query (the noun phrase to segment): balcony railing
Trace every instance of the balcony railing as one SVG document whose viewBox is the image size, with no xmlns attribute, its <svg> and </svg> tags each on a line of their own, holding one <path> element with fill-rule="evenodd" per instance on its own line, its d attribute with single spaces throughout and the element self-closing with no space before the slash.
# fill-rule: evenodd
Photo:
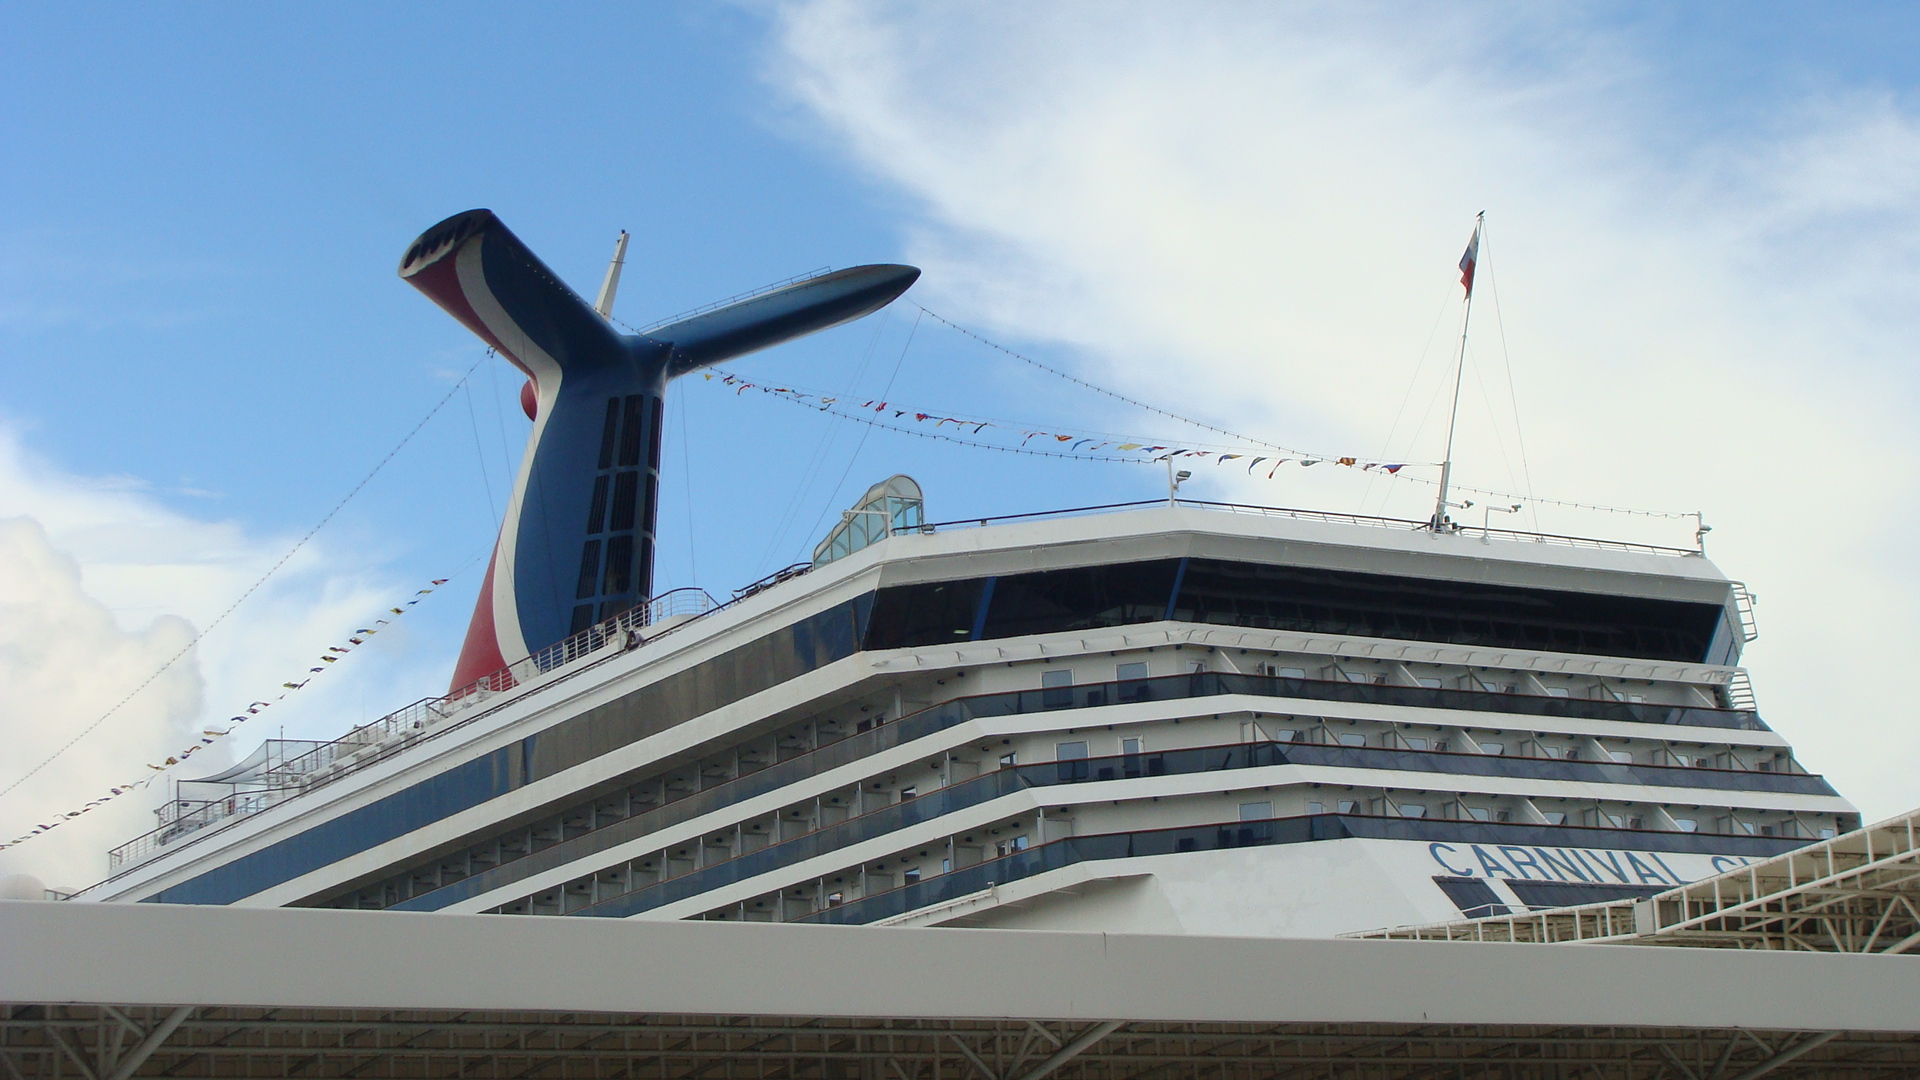
<svg viewBox="0 0 1920 1080">
<path fill-rule="evenodd" d="M 1639 849 L 1648 848 L 1648 833 L 1636 830 L 1325 814 L 1260 821 L 1224 823 L 1063 838 L 812 913 L 791 921 L 838 924 L 867 924 L 987 892 L 994 887 L 1079 863 L 1171 854 L 1352 838 Z M 1766 858 L 1805 845 L 1808 840 L 1741 835 L 1659 833 L 1663 842 L 1655 850 L 1679 850 Z"/>
<path fill-rule="evenodd" d="M 625 917 L 825 854 L 1023 790 L 1040 787 L 1291 765 L 1516 778 L 1823 795 L 1836 794 L 1820 775 L 1752 773 L 1661 766 L 1500 757 L 1485 755 L 1305 744 L 1249 743 L 1079 759 L 1007 767 L 908 799 L 817 830 L 647 885 L 582 909 L 585 914 Z M 544 863 L 558 865 L 586 855 L 582 837 L 556 846 Z M 461 898 L 447 894 L 441 903 L 403 905 L 426 911 Z M 746 793 L 734 791 L 735 803 Z M 477 895 L 467 888 L 460 895 Z"/>
<path fill-rule="evenodd" d="M 427 738 L 441 736 L 493 711 L 476 707 L 543 676 L 574 666 L 565 677 L 576 675 L 593 665 L 573 666 L 586 659 L 604 660 L 679 628 L 683 623 L 721 609 L 704 590 L 679 588 L 525 658 L 443 697 L 424 698 L 283 762 L 246 786 L 268 788 L 211 800 L 109 851 L 109 876 L 154 856 L 166 845 L 228 819 L 244 817 L 333 782 L 390 757 Z M 462 712 L 471 714 L 449 723 Z"/>
<path fill-rule="evenodd" d="M 1014 691 L 957 699 L 934 708 L 964 708 L 970 716 L 990 716 L 1227 694 L 1550 717 L 1751 730 L 1769 730 L 1752 711 L 1461 690 L 1230 673 L 1206 672 L 1090 685 Z"/>
</svg>

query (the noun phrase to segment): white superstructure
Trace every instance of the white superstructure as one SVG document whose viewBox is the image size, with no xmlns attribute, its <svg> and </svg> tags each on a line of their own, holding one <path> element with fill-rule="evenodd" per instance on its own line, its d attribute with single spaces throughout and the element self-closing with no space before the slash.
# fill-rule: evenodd
<svg viewBox="0 0 1920 1080">
<path fill-rule="evenodd" d="M 1409 522 L 1193 504 L 954 526 L 919 526 L 917 503 L 815 566 L 704 614 L 673 606 L 596 629 L 521 663 L 491 691 L 422 704 L 336 744 L 281 746 L 178 806 L 165 828 L 117 851 L 113 875 L 81 899 L 678 919 L 984 926 L 1304 937 L 1648 895 L 1856 827 L 1858 816 L 1754 711 L 1738 654 L 1752 627 L 1744 591 L 1698 553 L 1496 531 L 1434 531 Z"/>
</svg>

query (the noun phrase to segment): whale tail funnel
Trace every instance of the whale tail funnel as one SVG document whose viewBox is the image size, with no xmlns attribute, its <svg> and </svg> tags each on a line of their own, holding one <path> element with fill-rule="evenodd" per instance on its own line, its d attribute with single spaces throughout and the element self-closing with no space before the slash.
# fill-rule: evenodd
<svg viewBox="0 0 1920 1080">
<path fill-rule="evenodd" d="M 638 335 L 623 334 L 548 267 L 488 209 L 457 214 L 425 231 L 406 251 L 398 273 L 528 376 L 534 425 L 452 681 L 456 693 L 520 659 L 647 601 L 651 593 L 664 394 L 670 378 L 868 315 L 910 288 L 920 271 L 908 266 L 871 264 L 816 276 L 660 324 Z M 599 301 L 609 309 L 617 277 L 611 275 Z M 616 259 L 625 255 L 624 233 Z"/>
</svg>

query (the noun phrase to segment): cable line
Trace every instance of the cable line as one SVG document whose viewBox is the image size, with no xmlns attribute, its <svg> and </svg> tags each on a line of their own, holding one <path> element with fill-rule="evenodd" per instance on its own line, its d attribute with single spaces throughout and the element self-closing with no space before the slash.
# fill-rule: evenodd
<svg viewBox="0 0 1920 1080">
<path fill-rule="evenodd" d="M 102 724 L 169 670 L 214 629 L 219 626 L 281 569 L 375 477 L 466 384 L 468 379 L 493 350 L 489 349 L 405 435 L 310 529 L 275 563 L 202 630 L 195 633 L 185 646 L 166 660 L 154 672 L 98 717 L 52 753 L 0 790 L 0 797 L 6 796 L 54 761 Z"/>
</svg>

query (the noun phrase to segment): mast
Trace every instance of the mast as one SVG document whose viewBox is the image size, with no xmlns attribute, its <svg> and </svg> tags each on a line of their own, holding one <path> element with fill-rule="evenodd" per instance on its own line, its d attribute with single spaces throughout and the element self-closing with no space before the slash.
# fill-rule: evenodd
<svg viewBox="0 0 1920 1080">
<path fill-rule="evenodd" d="M 1456 361 L 1456 376 L 1453 391 L 1446 445 L 1435 510 L 1429 527 L 1436 533 L 1446 531 L 1449 485 L 1458 408 L 1464 368 L 1464 353 L 1467 343 L 1470 324 L 1473 279 L 1477 262 L 1477 253 L 1485 214 L 1482 210 L 1476 217 L 1476 225 L 1469 245 L 1459 264 L 1465 289 L 1465 308 L 1461 336 Z"/>
<path fill-rule="evenodd" d="M 624 259 L 629 241 L 629 234 L 623 229 L 618 236 L 614 253 L 595 304 L 595 311 L 604 318 L 610 318 L 624 263 Z"/>
</svg>

